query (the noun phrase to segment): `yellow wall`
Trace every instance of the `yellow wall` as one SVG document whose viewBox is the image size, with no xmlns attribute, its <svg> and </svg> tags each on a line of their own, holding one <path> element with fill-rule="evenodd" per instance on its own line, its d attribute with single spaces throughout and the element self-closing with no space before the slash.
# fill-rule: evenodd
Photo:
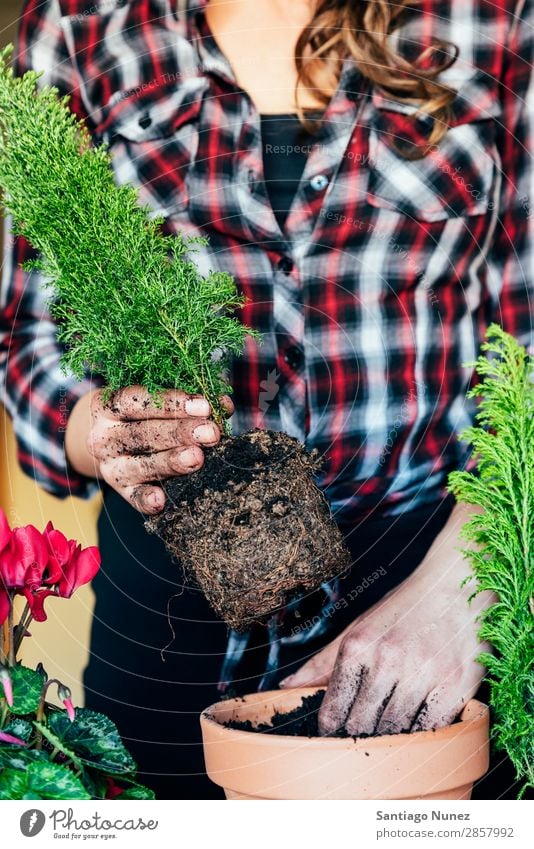
<svg viewBox="0 0 534 849">
<path fill-rule="evenodd" d="M 63 501 L 48 495 L 20 471 L 15 458 L 15 445 L 10 422 L 0 408 L 0 504 L 5 511 L 12 526 L 31 523 L 41 530 L 49 520 L 69 538 L 74 538 L 84 545 L 96 544 L 95 522 L 99 506 L 98 500 L 88 503 L 72 498 Z M 23 660 L 30 666 L 42 661 L 49 675 L 60 679 L 72 689 L 75 704 L 83 704 L 81 674 L 86 662 L 93 603 L 93 592 L 85 586 L 71 600 L 49 599 L 47 603 L 48 621 L 41 624 L 33 623 L 30 629 L 32 637 L 24 640 Z M 22 3 L 18 0 L 0 0 L 0 46 L 13 40 L 16 22 Z"/>
</svg>

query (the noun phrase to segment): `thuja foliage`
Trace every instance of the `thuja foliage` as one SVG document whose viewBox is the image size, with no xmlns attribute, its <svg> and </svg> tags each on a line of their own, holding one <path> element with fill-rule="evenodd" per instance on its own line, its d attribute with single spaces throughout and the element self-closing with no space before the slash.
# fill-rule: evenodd
<svg viewBox="0 0 534 849">
<path fill-rule="evenodd" d="M 223 418 L 218 396 L 230 390 L 224 375 L 228 355 L 241 353 L 249 332 L 234 313 L 244 304 L 231 275 L 219 271 L 203 277 L 190 257 L 205 239 L 163 234 L 160 219 L 151 218 L 148 207 L 139 206 L 135 188 L 115 185 L 110 156 L 105 146 L 92 146 L 84 123 L 77 120 L 68 107 L 68 97 L 60 98 L 56 88 L 37 85 L 40 74 L 31 70 L 18 79 L 7 65 L 11 47 L 0 53 L 0 185 L 5 192 L 4 204 L 13 216 L 15 233 L 23 235 L 40 254 L 39 260 L 31 264 L 41 270 L 51 285 L 51 312 L 59 325 L 59 339 L 64 345 L 63 367 L 81 379 L 87 371 L 103 376 L 110 391 L 127 385 L 140 384 L 152 392 L 171 387 L 207 396 L 217 417 Z"/>
<path fill-rule="evenodd" d="M 483 653 L 479 659 L 487 666 L 497 744 L 506 750 L 525 786 L 534 786 L 534 358 L 509 335 L 496 325 L 490 326 L 482 354 L 475 365 L 481 380 L 468 394 L 480 399 L 475 424 L 462 435 L 473 448 L 478 460 L 475 472 L 457 471 L 449 476 L 449 487 L 459 500 L 482 507 L 482 512 L 472 517 L 464 526 L 464 537 L 477 544 L 467 552 L 477 581 L 477 592 L 487 590 L 495 593 L 497 600 L 481 616 L 480 639 L 489 641 L 496 653 Z"/>
</svg>

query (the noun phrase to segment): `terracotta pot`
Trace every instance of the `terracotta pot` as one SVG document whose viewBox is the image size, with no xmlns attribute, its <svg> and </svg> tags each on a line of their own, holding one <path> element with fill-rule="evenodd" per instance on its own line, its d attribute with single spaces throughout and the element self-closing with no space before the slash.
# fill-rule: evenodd
<svg viewBox="0 0 534 849">
<path fill-rule="evenodd" d="M 229 799 L 470 799 L 473 783 L 487 771 L 489 763 L 489 708 L 476 700 L 469 701 L 461 714 L 461 721 L 435 731 L 391 735 L 364 739 L 310 738 L 256 733 L 226 728 L 221 723 L 231 720 L 249 720 L 254 724 L 269 721 L 273 713 L 291 710 L 300 704 L 302 697 L 317 692 L 316 688 L 264 692 L 216 703 L 202 712 L 201 723 L 207 772 L 212 781 L 223 787 Z"/>
</svg>

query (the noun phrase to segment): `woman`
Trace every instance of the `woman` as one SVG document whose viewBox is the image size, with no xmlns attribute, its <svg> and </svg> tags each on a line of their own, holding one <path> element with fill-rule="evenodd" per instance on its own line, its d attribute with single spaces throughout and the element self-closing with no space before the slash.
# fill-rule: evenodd
<svg viewBox="0 0 534 849">
<path fill-rule="evenodd" d="M 209 245 L 195 255 L 201 267 L 230 270 L 249 299 L 242 318 L 264 334 L 261 349 L 252 343 L 232 368 L 234 432 L 258 426 L 288 431 L 320 451 L 326 463 L 319 479 L 354 556 L 351 576 L 323 588 L 286 613 L 283 624 L 228 636 L 195 589 L 182 587 L 158 540 L 145 534 L 142 515 L 160 511 L 165 499 L 158 480 L 199 469 L 205 450 L 220 439 L 205 399 L 170 392 L 162 408 L 156 408 L 140 387 L 125 387 L 109 406 L 91 380 L 79 384 L 60 375 L 54 329 L 44 309 L 38 274 L 18 268 L 30 251 L 20 239 L 10 247 L 4 279 L 5 403 L 14 418 L 22 466 L 55 495 L 105 493 L 99 528 L 104 567 L 94 583 L 96 603 L 89 664 L 84 677 L 87 705 L 113 716 L 141 766 L 141 778 L 163 798 L 217 798 L 203 771 L 197 713 L 219 694 L 277 685 L 329 684 L 319 719 L 323 734 L 343 726 L 351 733 L 437 727 L 450 721 L 479 687 L 484 671 L 477 662 L 476 616 L 492 600 L 483 594 L 467 605 L 473 585 L 459 586 L 470 570 L 459 550 L 459 531 L 469 512 L 446 496 L 446 474 L 469 460 L 456 435 L 473 417 L 464 395 L 472 373 L 461 364 L 474 358 L 489 320 L 496 319 L 525 343 L 531 339 L 528 268 L 529 113 L 525 105 L 530 76 L 532 15 L 523 0 L 494 4 L 457 0 L 329 2 L 122 0 L 96 5 L 88 0 L 27 0 L 21 20 L 16 70 L 45 69 L 43 80 L 72 95 L 71 107 L 85 119 L 95 140 L 109 143 L 118 182 L 133 182 L 170 231 L 209 235 Z"/>
</svg>

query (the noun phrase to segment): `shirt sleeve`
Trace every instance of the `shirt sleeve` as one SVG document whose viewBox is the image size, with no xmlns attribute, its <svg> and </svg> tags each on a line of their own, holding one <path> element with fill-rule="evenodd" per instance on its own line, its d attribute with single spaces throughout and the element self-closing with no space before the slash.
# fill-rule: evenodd
<svg viewBox="0 0 534 849">
<path fill-rule="evenodd" d="M 530 348 L 534 343 L 534 210 L 532 206 L 534 175 L 533 147 L 534 131 L 534 107 L 533 46 L 534 20 L 532 0 L 519 0 L 510 21 L 510 33 L 506 43 L 501 88 L 503 114 L 498 127 L 497 146 L 501 160 L 500 173 L 499 209 L 496 229 L 492 239 L 488 259 L 488 281 L 492 298 L 492 319 L 523 344 Z"/>
<path fill-rule="evenodd" d="M 12 235 L 12 219 L 7 215 L 4 225 L 4 259 L 1 288 L 0 315 L 0 399 L 13 421 L 19 463 L 23 471 L 35 479 L 45 490 L 61 498 L 71 495 L 88 498 L 99 489 L 96 481 L 79 475 L 72 469 L 65 455 L 64 442 L 68 417 L 77 400 L 97 385 L 89 379 L 80 381 L 63 373 L 60 367 L 61 346 L 56 339 L 56 328 L 47 308 L 48 299 L 45 282 L 39 271 L 23 271 L 20 264 L 35 257 L 35 253 L 26 240 Z M 46 71 L 39 82 L 57 86 L 61 94 L 71 94 L 71 107 L 81 119 L 86 117 L 62 35 L 58 0 L 26 0 L 21 17 L 14 59 L 14 70 L 19 76 L 29 69 Z"/>
</svg>

